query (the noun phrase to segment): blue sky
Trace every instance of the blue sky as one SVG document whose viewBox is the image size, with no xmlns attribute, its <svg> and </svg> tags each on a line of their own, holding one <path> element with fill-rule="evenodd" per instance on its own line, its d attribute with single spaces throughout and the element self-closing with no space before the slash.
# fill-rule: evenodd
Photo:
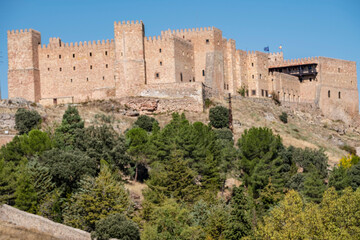
<svg viewBox="0 0 360 240">
<path fill-rule="evenodd" d="M 159 35 L 161 30 L 214 26 L 221 29 L 224 37 L 234 39 L 238 49 L 262 51 L 265 46 L 269 46 L 271 51 L 277 51 L 280 44 L 282 44 L 285 59 L 315 56 L 323 56 L 356 61 L 358 74 L 360 67 L 360 0 L 288 0 L 218 1 L 183 0 L 173 1 L 150 1 L 130 0 L 126 1 L 92 0 L 49 0 L 45 1 L 35 0 L 0 0 L 0 77 L 2 98 L 7 98 L 7 30 L 31 28 L 41 32 L 42 44 L 48 44 L 49 37 L 60 37 L 63 42 L 72 42 L 107 39 L 113 39 L 113 21 L 132 20 L 144 20 L 146 36 L 152 36 Z"/>
</svg>

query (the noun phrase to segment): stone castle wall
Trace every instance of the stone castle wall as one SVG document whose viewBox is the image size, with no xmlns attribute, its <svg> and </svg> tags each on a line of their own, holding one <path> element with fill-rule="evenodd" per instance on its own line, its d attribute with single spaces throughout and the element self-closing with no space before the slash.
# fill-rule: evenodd
<svg viewBox="0 0 360 240">
<path fill-rule="evenodd" d="M 41 34 L 35 30 L 15 31 L 8 32 L 9 71 L 9 97 L 21 97 L 47 105 L 91 100 L 139 96 L 153 97 L 178 96 L 194 100 L 194 104 L 203 102 L 206 96 L 219 97 L 229 93 L 235 95 L 242 86 L 248 90 L 247 96 L 259 98 L 267 97 L 273 92 L 277 93 L 282 101 L 313 104 L 323 110 L 324 114 L 334 117 L 336 114 L 358 116 L 357 78 L 355 62 L 320 57 L 284 60 L 282 53 L 249 52 L 236 49 L 235 40 L 223 38 L 221 30 L 213 27 L 162 31 L 160 36 L 146 37 L 143 22 L 114 22 L 114 40 L 91 42 L 63 43 L 60 38 L 51 38 L 48 45 L 41 46 Z M 288 73 L 272 73 L 269 68 L 295 67 L 307 64 L 316 66 L 317 75 L 310 75 L 299 78 Z M 339 107 L 341 110 L 332 111 Z M 330 98 L 327 91 L 331 91 Z"/>
</svg>

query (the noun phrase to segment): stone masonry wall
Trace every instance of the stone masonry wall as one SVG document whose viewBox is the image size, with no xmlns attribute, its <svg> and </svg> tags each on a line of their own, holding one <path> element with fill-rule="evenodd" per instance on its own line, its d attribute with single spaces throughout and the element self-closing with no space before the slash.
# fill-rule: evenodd
<svg viewBox="0 0 360 240">
<path fill-rule="evenodd" d="M 80 240 L 84 239 L 89 240 L 91 239 L 90 233 L 51 221 L 43 217 L 25 212 L 12 207 L 5 204 L 0 206 L 0 220 L 11 223 L 23 228 L 32 229 L 48 234 L 59 239 Z"/>
</svg>

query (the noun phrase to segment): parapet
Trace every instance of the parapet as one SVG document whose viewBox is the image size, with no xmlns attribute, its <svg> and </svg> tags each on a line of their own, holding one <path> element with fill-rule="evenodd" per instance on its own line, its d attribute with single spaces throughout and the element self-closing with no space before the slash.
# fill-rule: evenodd
<svg viewBox="0 0 360 240">
<path fill-rule="evenodd" d="M 115 26 L 130 25 L 143 25 L 143 24 L 142 20 L 138 21 L 140 20 L 136 20 L 135 23 L 132 19 L 132 21 L 124 21 L 120 22 L 122 21 L 116 22 L 115 20 L 114 25 Z"/>
<path fill-rule="evenodd" d="M 32 34 L 36 34 L 40 35 L 40 32 L 37 31 L 33 29 L 21 29 L 19 30 L 8 30 L 7 32 L 8 36 L 13 36 L 27 34 L 31 33 Z"/>
<path fill-rule="evenodd" d="M 200 27 L 202 28 L 197 28 L 181 29 L 173 30 L 169 29 L 165 31 L 161 31 L 161 34 L 162 36 L 167 35 L 176 35 L 181 37 L 182 35 L 187 34 L 193 34 L 204 33 L 214 31 L 218 29 L 214 27 L 203 27 L 205 28 Z"/>
<path fill-rule="evenodd" d="M 47 49 L 58 48 L 58 47 L 63 48 L 76 48 L 85 47 L 89 48 L 90 47 L 94 48 L 99 47 L 110 46 L 114 43 L 113 39 L 109 40 L 110 39 L 104 40 L 91 41 L 87 41 L 81 42 L 83 41 L 72 43 L 74 42 L 68 43 L 63 43 L 60 38 L 50 38 L 49 40 L 49 44 L 47 45 L 43 44 L 41 48 L 43 49 Z M 60 42 L 60 43 L 58 42 L 59 40 Z"/>
</svg>

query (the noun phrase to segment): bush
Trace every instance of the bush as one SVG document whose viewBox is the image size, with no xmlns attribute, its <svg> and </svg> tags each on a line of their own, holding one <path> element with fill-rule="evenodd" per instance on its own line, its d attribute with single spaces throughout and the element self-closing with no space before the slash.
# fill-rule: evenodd
<svg viewBox="0 0 360 240">
<path fill-rule="evenodd" d="M 275 104 L 280 106 L 281 104 L 280 100 L 279 99 L 279 95 L 273 91 L 271 94 L 271 97 Z"/>
<path fill-rule="evenodd" d="M 136 121 L 135 121 L 134 125 L 135 125 L 147 131 L 147 132 L 151 132 L 154 122 L 157 122 L 157 120 L 153 118 L 146 115 L 140 115 Z"/>
<path fill-rule="evenodd" d="M 105 218 L 100 220 L 96 224 L 95 231 L 91 235 L 92 238 L 96 238 L 99 240 L 106 240 L 112 238 L 131 240 L 136 240 L 140 239 L 140 233 L 137 224 L 130 220 L 127 220 L 125 216 L 121 214 L 112 214 Z"/>
<path fill-rule="evenodd" d="M 37 127 L 41 122 L 41 117 L 39 113 L 37 111 L 33 110 L 31 111 L 26 109 L 20 108 L 19 108 L 16 113 L 15 116 L 15 129 L 18 130 L 20 135 L 26 133 L 30 132 L 33 128 Z"/>
<path fill-rule="evenodd" d="M 215 107 L 210 109 L 209 116 L 211 126 L 212 126 L 215 128 L 228 128 L 229 126 L 229 110 L 226 108 L 222 106 L 217 106 Z"/>
<path fill-rule="evenodd" d="M 282 112 L 282 113 L 279 117 L 282 122 L 286 124 L 288 121 L 288 116 L 286 112 Z"/>
<path fill-rule="evenodd" d="M 226 128 L 222 129 L 215 129 L 214 131 L 216 139 L 220 139 L 225 140 L 232 142 L 233 142 L 233 134 L 230 129 Z"/>
</svg>

